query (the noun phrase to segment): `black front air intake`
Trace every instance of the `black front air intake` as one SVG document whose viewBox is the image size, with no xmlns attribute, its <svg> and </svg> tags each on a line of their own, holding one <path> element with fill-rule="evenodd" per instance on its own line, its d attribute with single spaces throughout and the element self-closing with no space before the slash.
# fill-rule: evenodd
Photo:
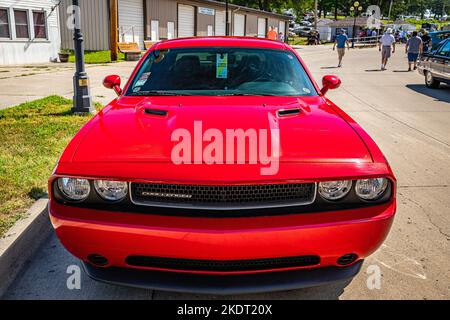
<svg viewBox="0 0 450 320">
<path fill-rule="evenodd" d="M 177 184 L 145 183 L 131 183 L 131 198 L 134 203 L 140 205 L 149 205 L 173 207 L 202 208 L 210 208 L 217 209 L 224 208 L 228 209 L 237 208 L 252 208 L 278 207 L 309 204 L 314 202 L 316 183 L 278 184 L 231 185 L 199 185 Z"/>
<path fill-rule="evenodd" d="M 252 271 L 272 269 L 277 269 L 293 267 L 303 267 L 316 265 L 320 263 L 320 257 L 312 255 L 308 255 L 306 256 L 296 256 L 276 258 L 272 258 L 245 260 L 201 260 L 159 257 L 139 256 L 127 256 L 126 263 L 131 266 L 154 268 L 193 271 L 215 271 L 219 272 L 244 271 Z"/>
</svg>

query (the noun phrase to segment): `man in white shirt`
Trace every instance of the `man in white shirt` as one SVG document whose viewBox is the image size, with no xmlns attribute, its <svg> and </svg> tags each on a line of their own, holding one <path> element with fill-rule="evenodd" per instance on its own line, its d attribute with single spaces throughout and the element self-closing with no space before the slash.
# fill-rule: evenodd
<svg viewBox="0 0 450 320">
<path fill-rule="evenodd" d="M 379 44 L 379 51 L 381 51 L 382 55 L 381 71 L 382 70 L 386 70 L 386 66 L 389 58 L 390 58 L 391 54 L 392 53 L 390 52 L 395 53 L 395 39 L 393 35 L 392 34 L 392 29 L 388 28 L 385 33 L 380 39 Z"/>
</svg>

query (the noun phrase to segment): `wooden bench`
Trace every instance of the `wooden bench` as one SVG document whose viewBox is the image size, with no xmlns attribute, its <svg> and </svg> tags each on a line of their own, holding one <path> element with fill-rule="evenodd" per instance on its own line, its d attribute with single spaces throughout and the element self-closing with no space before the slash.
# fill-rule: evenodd
<svg viewBox="0 0 450 320">
<path fill-rule="evenodd" d="M 125 54 L 125 60 L 128 61 L 136 61 L 140 59 L 141 55 L 141 51 L 138 44 L 134 42 L 124 43 L 125 42 L 121 43 L 118 43 L 118 47 L 120 51 L 121 52 Z"/>
<path fill-rule="evenodd" d="M 156 42 L 154 41 L 144 40 L 144 44 L 145 50 L 147 50 L 151 48 Z"/>
</svg>

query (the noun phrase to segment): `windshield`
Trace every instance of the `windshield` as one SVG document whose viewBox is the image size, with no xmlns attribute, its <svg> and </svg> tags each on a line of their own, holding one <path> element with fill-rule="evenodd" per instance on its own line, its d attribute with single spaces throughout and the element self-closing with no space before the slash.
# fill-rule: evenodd
<svg viewBox="0 0 450 320">
<path fill-rule="evenodd" d="M 141 95 L 145 96 L 162 95 L 203 95 L 208 96 L 241 95 L 292 96 L 304 96 L 317 95 L 315 88 L 296 56 L 289 51 L 265 49 L 227 48 L 193 48 L 173 49 L 151 52 L 143 63 L 132 82 L 126 95 Z"/>
</svg>

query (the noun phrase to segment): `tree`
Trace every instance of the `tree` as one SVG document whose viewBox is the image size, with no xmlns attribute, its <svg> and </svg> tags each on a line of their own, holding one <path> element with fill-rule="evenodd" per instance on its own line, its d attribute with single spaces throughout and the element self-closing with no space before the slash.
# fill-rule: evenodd
<svg viewBox="0 0 450 320">
<path fill-rule="evenodd" d="M 429 8 L 434 15 L 435 20 L 436 19 L 440 18 L 449 10 L 450 4 L 450 0 L 433 0 L 429 1 Z"/>
<path fill-rule="evenodd" d="M 429 6 L 429 4 L 428 6 L 429 0 L 411 0 L 407 9 L 407 11 L 409 14 L 421 16 L 420 17 L 422 20 L 424 17 L 424 15 Z"/>
<path fill-rule="evenodd" d="M 398 16 L 406 13 L 408 8 L 408 5 L 406 0 L 397 0 L 392 2 L 392 8 L 390 18 L 394 20 L 399 17 Z"/>
</svg>

